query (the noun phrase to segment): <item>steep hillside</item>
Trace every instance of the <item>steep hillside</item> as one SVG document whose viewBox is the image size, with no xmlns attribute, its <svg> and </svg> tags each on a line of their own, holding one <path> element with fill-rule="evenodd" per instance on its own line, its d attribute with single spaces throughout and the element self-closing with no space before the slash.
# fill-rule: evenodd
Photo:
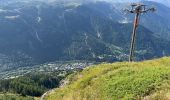
<svg viewBox="0 0 170 100">
<path fill-rule="evenodd" d="M 15 69 L 14 68 L 22 66 L 28 66 L 33 65 L 39 63 L 49 62 L 59 60 L 82 60 L 105 61 L 111 61 L 109 62 L 125 60 L 128 58 L 131 35 L 132 31 L 132 23 L 120 23 L 124 18 L 119 11 L 112 4 L 104 2 L 89 3 L 83 4 L 50 4 L 42 2 L 36 2 L 24 2 L 10 3 L 6 5 L 2 5 L 0 8 L 0 18 L 1 22 L 0 27 L 0 60 L 1 64 L 0 71 Z M 145 27 L 141 26 L 138 31 L 137 42 L 137 48 L 136 52 L 137 60 L 145 59 L 149 59 L 166 55 L 170 55 L 170 45 L 168 45 L 170 42 L 156 35 Z"/>
<path fill-rule="evenodd" d="M 144 17 L 142 18 L 141 16 L 141 21 L 142 25 L 143 25 L 147 28 L 149 29 L 156 34 L 157 34 L 164 38 L 165 39 L 169 40 L 170 38 L 170 18 L 169 20 L 170 14 L 170 6 L 168 7 L 162 4 L 154 2 L 145 2 L 147 1 L 143 2 L 148 5 L 152 5 L 150 6 L 154 5 L 154 7 L 158 10 L 155 13 L 151 14 L 147 14 L 141 15 Z M 163 1 L 163 2 L 167 2 L 165 1 L 167 0 Z"/>
<path fill-rule="evenodd" d="M 146 13 L 141 15 L 140 20 L 140 24 L 145 27 L 147 28 L 157 35 L 158 35 L 165 39 L 169 40 L 170 38 L 170 18 L 169 20 L 170 14 L 170 7 L 164 5 L 164 4 L 156 2 L 159 0 L 154 1 L 156 0 L 150 1 L 144 0 L 141 2 L 147 5 L 147 7 L 155 7 L 157 9 L 153 14 L 152 12 Z M 123 20 L 117 19 L 112 19 L 115 20 L 121 20 L 118 22 L 125 23 L 129 23 L 133 22 L 134 18 L 134 15 L 132 14 L 126 13 L 128 14 L 120 13 L 116 13 L 121 15 L 118 16 L 120 16 L 124 19 Z M 123 10 L 121 9 L 129 8 L 129 4 L 125 3 L 120 3 L 122 4 L 118 3 L 114 3 L 116 4 L 112 4 L 119 9 L 117 10 L 119 11 Z M 163 1 L 164 3 L 166 2 L 164 1 Z"/>
<path fill-rule="evenodd" d="M 165 58 L 148 61 L 140 62 L 129 63 L 127 62 L 108 64 L 103 64 L 90 67 L 81 72 L 71 76 L 68 79 L 70 83 L 69 84 L 54 91 L 50 93 L 51 94 L 46 97 L 46 100 L 116 100 L 121 99 L 126 100 L 133 99 L 158 100 L 169 100 L 170 98 L 170 94 L 169 96 L 170 90 L 170 58 Z"/>
</svg>

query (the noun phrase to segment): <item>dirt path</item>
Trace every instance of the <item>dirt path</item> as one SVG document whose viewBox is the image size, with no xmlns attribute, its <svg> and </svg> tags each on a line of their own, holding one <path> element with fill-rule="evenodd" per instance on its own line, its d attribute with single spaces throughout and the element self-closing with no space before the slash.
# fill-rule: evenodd
<svg viewBox="0 0 170 100">
<path fill-rule="evenodd" d="M 54 92 L 56 88 L 54 89 L 52 89 L 46 92 L 41 96 L 40 100 L 45 100 L 45 96 L 46 98 L 50 93 Z M 61 88 L 68 84 L 70 82 L 68 80 L 64 80 L 60 83 L 62 84 L 58 87 Z"/>
<path fill-rule="evenodd" d="M 52 91 L 53 93 L 55 89 L 51 89 L 53 90 L 50 90 L 46 92 L 41 96 L 40 100 L 45 100 L 45 97 L 47 97 L 49 93 L 50 94 Z"/>
</svg>

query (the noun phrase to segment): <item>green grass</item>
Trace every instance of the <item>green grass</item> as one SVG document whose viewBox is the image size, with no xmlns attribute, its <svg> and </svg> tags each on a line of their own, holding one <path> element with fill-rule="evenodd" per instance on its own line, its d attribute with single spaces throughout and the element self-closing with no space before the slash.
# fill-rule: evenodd
<svg viewBox="0 0 170 100">
<path fill-rule="evenodd" d="M 121 100 L 131 100 L 135 99 L 141 100 L 139 99 L 156 100 L 168 100 L 170 96 L 170 58 L 166 57 L 165 58 L 148 61 L 140 62 L 129 63 L 127 62 L 108 64 L 104 64 L 96 65 L 92 67 L 88 68 L 83 71 L 78 73 L 75 75 L 71 75 L 68 79 L 71 83 L 61 88 L 55 90 L 55 92 L 49 93 L 51 94 L 46 97 L 46 100 Z"/>
<path fill-rule="evenodd" d="M 0 92 L 0 100 L 34 100 L 34 98 L 32 97 L 27 96 L 25 97 L 21 96 L 17 94 L 7 94 L 9 93 L 1 94 Z"/>
</svg>

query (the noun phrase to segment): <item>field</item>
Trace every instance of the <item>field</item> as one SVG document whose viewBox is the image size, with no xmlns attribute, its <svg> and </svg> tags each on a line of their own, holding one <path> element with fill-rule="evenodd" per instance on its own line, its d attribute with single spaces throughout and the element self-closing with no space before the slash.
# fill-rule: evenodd
<svg viewBox="0 0 170 100">
<path fill-rule="evenodd" d="M 57 89 L 53 92 L 50 93 L 46 98 L 46 100 L 121 100 L 119 99 L 128 100 L 142 100 L 140 99 L 147 100 L 170 100 L 170 58 L 166 57 L 164 58 L 141 62 L 135 62 L 131 63 L 125 62 L 115 63 L 111 64 L 105 63 L 99 65 L 95 65 L 91 67 L 87 68 L 83 71 L 70 76 L 65 80 L 69 80 L 69 84 L 68 84 L 63 87 Z"/>
</svg>

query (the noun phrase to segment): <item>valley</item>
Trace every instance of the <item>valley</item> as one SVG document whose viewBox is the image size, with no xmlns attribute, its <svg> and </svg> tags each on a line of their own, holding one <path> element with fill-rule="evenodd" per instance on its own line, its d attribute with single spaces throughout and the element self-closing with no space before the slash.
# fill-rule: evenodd
<svg viewBox="0 0 170 100">
<path fill-rule="evenodd" d="M 42 95 L 42 100 L 110 100 L 115 99 L 134 100 L 169 100 L 170 98 L 170 81 L 169 71 L 170 53 L 170 8 L 169 1 L 167 0 L 163 2 L 160 0 L 156 1 L 150 0 L 126 0 L 122 1 L 118 0 L 113 1 L 99 0 L 16 0 L 1 0 L 0 3 L 0 100 L 39 100 Z M 127 8 L 129 9 L 130 2 L 140 2 L 152 7 L 156 7 L 157 11 L 151 14 L 142 14 L 140 18 L 140 24 L 137 32 L 135 54 L 135 62 L 130 63 L 128 62 L 134 15 L 125 13 L 123 9 Z"/>
<path fill-rule="evenodd" d="M 88 66 L 95 64 L 97 64 L 97 62 L 77 61 L 59 62 L 59 61 L 57 62 L 45 63 L 45 64 L 30 66 L 22 67 L 14 69 L 6 70 L 7 71 L 2 71 L 0 74 L 0 79 L 11 79 L 26 75 L 32 73 L 49 73 L 57 71 L 62 71 L 60 72 L 69 71 L 75 71 L 82 70 Z"/>
<path fill-rule="evenodd" d="M 10 3 L 7 5 L 1 5 L 0 19 L 1 21 L 0 28 L 0 53 L 2 56 L 2 60 L 7 62 L 14 63 L 13 67 L 18 67 L 22 66 L 42 64 L 43 63 L 57 61 L 82 60 L 89 60 L 103 62 L 109 62 L 122 61 L 127 60 L 129 52 L 130 40 L 131 35 L 132 31 L 132 15 L 124 15 L 121 10 L 126 6 L 122 3 L 120 7 L 116 8 L 117 4 L 111 4 L 106 2 L 102 2 L 79 4 L 69 3 L 71 4 L 51 4 L 38 1 L 36 2 L 27 2 L 23 3 L 17 2 L 16 6 L 14 1 L 14 3 Z M 169 23 L 169 15 L 166 17 L 162 16 L 166 13 L 169 13 L 169 10 L 164 11 L 169 8 L 161 4 L 153 2 L 146 2 L 146 4 L 152 3 L 157 6 L 160 10 L 156 13 L 152 15 L 142 15 L 141 24 L 138 32 L 137 41 L 136 59 L 139 60 L 156 58 L 157 57 L 167 56 L 170 54 L 169 49 L 170 49 L 169 42 L 169 27 L 168 29 Z M 4 56 L 8 58 L 9 59 L 4 59 Z M 11 68 L 9 63 L 8 68 Z M 126 23 L 122 22 L 126 20 Z"/>
</svg>

